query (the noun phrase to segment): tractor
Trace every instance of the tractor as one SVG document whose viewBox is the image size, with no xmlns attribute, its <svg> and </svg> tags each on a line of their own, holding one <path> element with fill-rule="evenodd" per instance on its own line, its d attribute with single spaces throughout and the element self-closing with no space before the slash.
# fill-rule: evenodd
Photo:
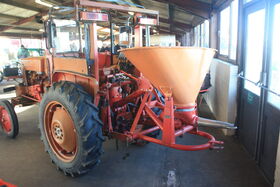
<svg viewBox="0 0 280 187">
<path fill-rule="evenodd" d="M 150 47 L 150 29 L 159 25 L 159 12 L 142 8 L 84 0 L 74 1 L 74 7 L 55 7 L 51 9 L 48 17 L 44 22 L 47 49 L 46 56 L 26 58 L 22 60 L 22 82 L 15 87 L 16 95 L 10 102 L 5 100 L 0 100 L 0 123 L 4 132 L 8 137 L 15 138 L 19 131 L 18 120 L 13 106 L 20 105 L 25 106 L 40 103 L 39 116 L 41 137 L 46 151 L 57 168 L 67 175 L 74 176 L 86 173 L 98 163 L 103 151 L 102 146 L 106 136 L 130 143 L 144 143 L 151 142 L 179 150 L 190 151 L 209 149 L 220 149 L 223 142 L 216 140 L 211 134 L 199 130 L 199 126 L 208 126 L 235 129 L 234 124 L 198 117 L 196 99 L 215 52 L 215 49 L 190 47 Z M 111 32 L 111 52 L 99 52 L 97 46 L 98 38 L 98 24 L 109 24 Z M 176 137 L 181 136 L 188 133 L 204 137 L 207 141 L 201 145 L 182 145 L 176 143 Z M 115 26 L 113 20 L 126 20 L 124 25 L 119 27 L 120 35 L 125 36 L 118 39 L 127 46 L 120 49 L 119 57 L 114 50 L 114 37 L 112 33 Z"/>
</svg>

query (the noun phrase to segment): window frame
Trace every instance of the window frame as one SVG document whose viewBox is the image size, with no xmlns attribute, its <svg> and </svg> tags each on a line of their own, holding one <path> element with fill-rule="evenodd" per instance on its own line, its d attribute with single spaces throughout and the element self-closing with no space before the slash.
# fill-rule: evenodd
<svg viewBox="0 0 280 187">
<path fill-rule="evenodd" d="M 69 54 L 73 54 L 80 53 L 82 50 L 82 39 L 81 26 L 80 22 L 74 20 L 68 19 L 55 19 L 60 21 L 63 20 L 70 21 L 74 21 L 76 25 L 74 28 L 77 28 L 77 34 L 79 35 L 78 39 L 79 37 L 79 45 L 77 51 L 58 51 L 56 50 L 55 53 L 57 55 Z M 59 40 L 57 36 L 51 36 L 53 35 L 50 36 L 52 41 L 53 45 L 57 45 L 56 42 L 57 41 Z M 64 27 L 62 26 L 56 26 L 54 27 L 56 34 L 57 35 L 57 29 L 61 27 Z M 55 20 L 52 20 L 53 23 L 55 23 Z M 55 46 L 55 50 L 56 48 L 57 49 L 57 46 Z M 74 54 L 73 56 L 75 56 Z"/>
<path fill-rule="evenodd" d="M 237 16 L 238 14 L 237 21 L 238 19 L 237 30 L 237 35 L 236 48 L 237 48 L 236 52 L 235 56 L 236 55 L 235 59 L 231 59 L 230 57 L 232 40 L 232 21 L 233 9 L 232 2 L 235 0 L 230 0 L 225 3 L 217 10 L 218 14 L 218 18 L 217 35 L 217 50 L 218 48 L 217 57 L 219 59 L 236 65 L 238 60 L 238 45 L 239 27 L 239 17 L 241 12 L 240 9 L 240 2 L 241 1 L 237 0 L 234 1 L 238 1 L 238 11 Z M 228 7 L 230 7 L 229 26 L 229 34 L 228 51 L 228 55 L 226 55 L 220 54 L 220 41 L 221 15 L 221 11 L 222 11 Z"/>
<path fill-rule="evenodd" d="M 197 26 L 194 27 L 194 31 L 195 37 L 194 46 L 197 47 L 207 47 L 203 45 L 205 45 L 206 38 L 206 30 L 208 30 L 208 47 L 210 47 L 210 20 L 206 20 L 208 19 L 205 20 L 197 25 Z M 209 29 L 205 28 L 205 22 L 208 21 L 208 28 Z M 198 30 L 199 32 L 199 33 L 197 32 Z M 205 32 L 203 32 L 204 30 Z M 203 28 L 205 29 L 202 29 Z"/>
<path fill-rule="evenodd" d="M 275 10 L 276 6 L 280 4 L 280 0 L 276 0 L 272 2 L 268 8 L 271 14 L 270 17 L 269 26 L 270 30 L 268 31 L 267 31 L 269 36 L 267 40 L 269 41 L 268 46 L 269 46 L 268 48 L 270 49 L 267 55 L 267 60 L 269 61 L 265 63 L 267 63 L 267 75 L 266 84 L 268 88 L 269 89 L 279 94 L 277 91 L 272 89 L 270 83 L 271 85 L 271 76 L 272 72 L 271 70 L 272 64 L 273 50 L 273 46 L 274 34 L 275 24 L 274 26 L 275 20 Z M 277 106 L 270 101 L 271 98 L 275 97 L 275 95 L 273 93 L 267 92 L 265 96 L 266 97 L 265 99 L 268 104 L 272 106 L 278 110 L 280 110 L 280 107 L 278 106 Z M 252 1 L 256 2 L 254 0 Z"/>
</svg>

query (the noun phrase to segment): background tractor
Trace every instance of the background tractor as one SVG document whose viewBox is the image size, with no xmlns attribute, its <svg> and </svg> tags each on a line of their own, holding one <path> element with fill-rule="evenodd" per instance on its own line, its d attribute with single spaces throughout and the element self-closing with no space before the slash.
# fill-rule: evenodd
<svg viewBox="0 0 280 187">
<path fill-rule="evenodd" d="M 1 125 L 8 136 L 14 138 L 18 132 L 18 121 L 12 106 L 21 105 L 29 105 L 40 102 L 39 116 L 40 120 L 40 129 L 45 148 L 58 169 L 68 175 L 75 176 L 85 173 L 93 166 L 97 164 L 102 153 L 102 144 L 105 136 L 125 141 L 131 143 L 140 141 L 151 142 L 176 149 L 193 151 L 198 150 L 218 148 L 224 142 L 216 141 L 212 135 L 198 130 L 198 124 L 229 128 L 234 128 L 232 124 L 201 118 L 197 116 L 196 98 L 215 52 L 215 49 L 178 47 L 149 47 L 150 28 L 158 24 L 159 16 L 158 11 L 119 5 L 82 0 L 74 2 L 74 7 L 62 7 L 51 10 L 45 23 L 47 51 L 45 56 L 22 59 L 22 73 L 23 83 L 16 86 L 16 97 L 9 101 L 0 101 L 0 113 Z M 125 16 L 126 24 L 120 30 L 121 34 L 127 35 L 126 41 L 121 41 L 129 48 L 120 50 L 120 60 L 114 51 L 113 22 Z M 98 52 L 97 43 L 98 39 L 97 24 L 109 24 L 111 31 L 111 52 Z M 176 144 L 176 137 L 182 135 L 186 132 L 204 137 L 209 140 L 203 145 L 186 145 Z M 162 138 L 157 138 L 160 132 Z"/>
</svg>

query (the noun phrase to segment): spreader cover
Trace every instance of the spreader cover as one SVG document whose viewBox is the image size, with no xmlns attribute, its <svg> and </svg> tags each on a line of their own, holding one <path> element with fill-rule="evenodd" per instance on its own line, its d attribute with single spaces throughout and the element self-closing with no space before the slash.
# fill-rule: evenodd
<svg viewBox="0 0 280 187">
<path fill-rule="evenodd" d="M 205 77 L 205 76 L 209 69 L 212 60 L 215 53 L 215 49 L 206 48 L 186 47 L 140 47 L 138 48 L 134 48 L 126 49 L 122 50 L 126 56 L 146 78 L 148 78 L 151 82 L 157 89 L 162 88 L 171 88 L 174 99 L 174 104 L 179 107 L 187 107 L 195 105 L 195 101 Z"/>
</svg>

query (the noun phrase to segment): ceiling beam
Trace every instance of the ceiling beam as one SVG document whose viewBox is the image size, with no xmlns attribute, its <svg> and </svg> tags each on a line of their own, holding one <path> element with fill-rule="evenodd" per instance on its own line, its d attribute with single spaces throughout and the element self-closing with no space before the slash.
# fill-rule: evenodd
<svg viewBox="0 0 280 187">
<path fill-rule="evenodd" d="M 184 34 L 186 32 L 188 31 L 183 32 L 185 31 L 181 31 L 175 30 L 171 31 L 170 28 L 162 26 L 159 26 L 158 29 L 159 31 L 163 31 L 168 32 L 172 34 Z"/>
<path fill-rule="evenodd" d="M 28 10 L 39 12 L 42 12 L 42 9 L 36 8 L 36 7 L 21 3 L 19 1 L 11 0 L 0 0 L 0 3 L 2 3 L 13 6 L 21 8 Z"/>
<path fill-rule="evenodd" d="M 171 25 L 172 24 L 176 27 L 180 28 L 184 30 L 187 30 L 192 28 L 194 27 L 190 24 L 187 24 L 176 21 L 170 22 L 170 20 L 165 18 L 160 17 L 160 22 L 167 23 Z"/>
<path fill-rule="evenodd" d="M 159 33 L 162 34 L 162 33 L 165 34 L 173 34 L 169 31 L 167 31 L 165 30 L 159 29 Z"/>
<path fill-rule="evenodd" d="M 52 0 L 56 3 L 63 4 L 65 4 L 65 0 Z"/>
<path fill-rule="evenodd" d="M 216 9 L 217 9 L 222 6 L 229 1 L 225 0 L 215 0 L 212 5 L 213 5 L 213 8 Z"/>
<path fill-rule="evenodd" d="M 11 23 L 11 26 L 7 26 L 0 28 L 0 32 L 3 32 L 7 30 L 11 29 L 15 27 L 23 24 L 34 20 L 35 18 L 36 20 L 36 17 L 40 16 L 44 16 L 49 12 L 47 11 L 46 11 L 42 13 L 38 13 L 30 17 L 24 18 L 21 19 L 15 22 Z"/>
<path fill-rule="evenodd" d="M 11 15 L 0 13 L 0 18 L 4 18 L 18 20 L 22 18 L 22 17 Z"/>
<path fill-rule="evenodd" d="M 179 7 L 186 12 L 187 12 L 193 15 L 200 17 L 204 19 L 209 19 L 210 17 L 210 13 L 212 9 L 212 8 L 211 4 L 205 3 L 199 1 L 193 0 L 153 0 L 156 1 L 164 3 L 169 3 Z"/>
<path fill-rule="evenodd" d="M 39 29 L 27 27 L 22 27 L 14 26 L 13 29 L 27 31 L 35 31 L 39 32 Z M 8 26 L 12 26 L 14 25 L 6 24 L 0 24 L 0 29 L 2 29 L 4 27 Z"/>
<path fill-rule="evenodd" d="M 14 33 L 0 33 L 0 36 L 12 37 L 17 38 L 29 38 L 42 39 L 43 37 L 43 35 L 41 34 L 30 34 Z"/>
<path fill-rule="evenodd" d="M 178 36 L 179 34 L 181 36 L 185 34 L 183 33 L 177 33 L 169 31 L 163 30 L 160 29 L 159 32 L 161 34 L 170 34 Z"/>
<path fill-rule="evenodd" d="M 154 0 L 157 1 L 165 3 L 169 3 L 173 4 L 177 6 L 184 7 L 190 7 L 201 10 L 210 11 L 212 9 L 212 5 L 208 3 L 200 2 L 202 1 L 192 0 Z"/>
<path fill-rule="evenodd" d="M 170 0 L 170 3 L 176 4 L 180 6 L 186 7 L 190 6 L 188 7 L 191 7 L 202 10 L 209 11 L 210 11 L 212 7 L 211 4 L 202 2 L 197 0 Z"/>
<path fill-rule="evenodd" d="M 125 6 L 118 5 L 105 3 L 103 2 L 99 2 L 87 0 L 82 0 L 84 1 L 80 1 L 80 6 L 86 6 L 97 7 L 101 9 L 113 9 L 117 11 L 128 12 L 133 12 L 137 13 L 153 15 L 153 16 L 157 16 L 159 15 L 159 11 L 153 10 L 144 9 L 135 7 Z"/>
</svg>

